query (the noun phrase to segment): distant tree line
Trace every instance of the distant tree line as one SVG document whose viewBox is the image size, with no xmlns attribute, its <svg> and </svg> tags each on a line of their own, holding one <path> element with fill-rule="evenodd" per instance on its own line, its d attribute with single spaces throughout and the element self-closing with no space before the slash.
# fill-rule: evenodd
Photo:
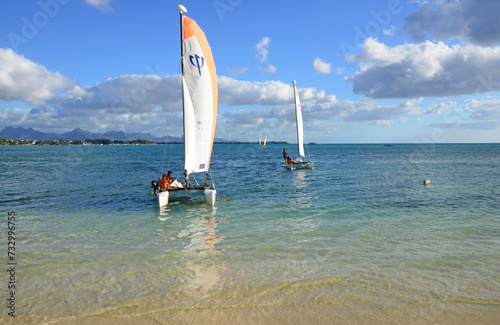
<svg viewBox="0 0 500 325">
<path fill-rule="evenodd" d="M 86 139 L 85 141 L 77 140 L 66 141 L 61 139 L 59 140 L 18 140 L 4 139 L 0 139 L 0 145 L 81 145 L 85 144 L 100 145 L 112 145 L 135 144 L 157 144 L 154 142 L 140 139 L 129 141 L 116 140 L 112 141 L 107 139 Z"/>
</svg>

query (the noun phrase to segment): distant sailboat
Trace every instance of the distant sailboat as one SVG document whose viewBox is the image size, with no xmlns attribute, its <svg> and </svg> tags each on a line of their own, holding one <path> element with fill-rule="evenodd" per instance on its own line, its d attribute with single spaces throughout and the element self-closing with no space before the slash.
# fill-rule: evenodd
<svg viewBox="0 0 500 325">
<path fill-rule="evenodd" d="M 291 81 L 293 82 L 294 96 L 295 102 L 296 124 L 297 128 L 298 150 L 299 157 L 295 161 L 290 163 L 286 160 L 285 167 L 292 170 L 294 169 L 313 168 L 313 162 L 309 162 L 305 161 L 305 157 L 303 141 L 303 128 L 302 113 L 300 101 L 295 81 Z"/>
<path fill-rule="evenodd" d="M 265 147 L 266 147 L 267 139 L 267 135 L 265 135 L 264 141 L 263 145 L 260 146 Z"/>
<path fill-rule="evenodd" d="M 184 6 L 178 4 L 177 8 L 180 12 L 181 26 L 182 91 L 184 124 L 184 171 L 185 179 L 184 184 L 174 182 L 176 186 L 169 186 L 167 191 L 158 192 L 159 207 L 167 205 L 171 194 L 177 191 L 188 193 L 193 190 L 198 191 L 203 191 L 207 202 L 214 205 L 216 197 L 216 191 L 214 185 L 209 176 L 209 168 L 214 138 L 217 114 L 217 101 L 218 95 L 215 66 L 210 47 L 204 33 L 195 21 L 183 15 L 187 11 Z M 205 181 L 203 185 L 199 185 L 194 174 L 205 172 Z"/>
</svg>

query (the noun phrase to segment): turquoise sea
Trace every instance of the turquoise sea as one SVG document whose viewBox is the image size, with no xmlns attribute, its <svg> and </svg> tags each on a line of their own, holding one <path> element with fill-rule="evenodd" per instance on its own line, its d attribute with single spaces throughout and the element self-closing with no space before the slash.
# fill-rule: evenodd
<svg viewBox="0 0 500 325">
<path fill-rule="evenodd" d="M 207 206 L 202 198 L 188 197 L 173 198 L 167 209 L 159 209 L 149 184 L 160 175 L 150 169 L 172 170 L 175 177 L 181 175 L 183 166 L 183 145 L 57 146 L 0 146 L 0 201 L 2 220 L 3 273 L 0 277 L 0 291 L 4 307 L 0 310 L 0 323 L 5 324 L 348 324 L 499 324 L 500 313 L 500 144 L 358 145 L 309 145 L 306 153 L 316 166 L 313 170 L 287 170 L 281 166 L 283 149 L 296 156 L 296 145 L 215 144 L 211 163 L 213 179 L 218 192 L 215 207 Z M 15 318 L 9 316 L 9 303 L 8 215 L 15 211 Z M 431 179 L 431 185 L 423 185 L 423 179 Z"/>
</svg>

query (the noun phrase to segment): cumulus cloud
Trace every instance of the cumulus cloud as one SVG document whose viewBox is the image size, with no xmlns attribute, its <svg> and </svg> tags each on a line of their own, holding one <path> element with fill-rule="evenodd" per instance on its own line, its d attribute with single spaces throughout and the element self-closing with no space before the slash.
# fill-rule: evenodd
<svg viewBox="0 0 500 325">
<path fill-rule="evenodd" d="M 102 11 L 111 11 L 112 9 L 110 5 L 111 0 L 85 0 L 87 4 L 96 8 Z"/>
<path fill-rule="evenodd" d="M 124 127 L 133 131 L 151 131 L 158 128 L 164 129 L 166 125 L 165 121 L 169 122 L 170 127 L 174 126 L 173 121 L 177 121 L 178 134 L 182 134 L 182 107 L 180 99 L 181 90 L 178 76 L 171 76 L 161 77 L 153 75 L 126 75 L 108 79 L 91 86 L 83 87 L 76 85 L 64 92 L 54 94 L 42 105 L 29 109 L 20 109 L 16 108 L 1 110 L 2 125 L 21 126 L 29 127 L 36 126 L 46 130 L 52 128 L 66 131 L 79 127 L 84 129 L 97 131 L 122 129 Z M 5 91 L 0 86 L 0 92 Z"/>
<path fill-rule="evenodd" d="M 323 74 L 330 74 L 331 72 L 331 63 L 327 63 L 319 58 L 316 58 L 314 61 L 313 66 L 316 73 Z"/>
<path fill-rule="evenodd" d="M 388 122 L 398 118 L 414 115 L 418 115 L 422 113 L 421 109 L 415 106 L 422 99 L 413 99 L 411 100 L 404 101 L 398 105 L 381 105 L 375 104 L 364 107 L 361 107 L 354 111 L 344 118 L 345 121 L 350 122 L 359 122 L 374 121 L 376 125 L 380 125 L 387 126 L 393 124 Z"/>
<path fill-rule="evenodd" d="M 248 81 L 241 81 L 225 76 L 218 76 L 219 98 L 219 105 L 239 106 L 250 105 L 254 106 L 259 105 L 267 106 L 289 104 L 293 103 L 293 92 L 291 84 L 286 84 L 279 81 L 254 82 Z M 322 100 L 325 96 L 324 91 L 318 91 L 314 88 L 300 88 L 299 93 L 303 102 L 317 100 Z"/>
<path fill-rule="evenodd" d="M 483 120 L 496 121 L 498 126 L 500 126 L 500 100 L 468 100 L 464 102 L 465 105 L 471 113 L 470 114 L 471 118 L 478 120 Z"/>
<path fill-rule="evenodd" d="M 77 127 L 96 132 L 116 130 L 151 132 L 158 135 L 170 134 L 180 136 L 182 132 L 182 117 L 180 97 L 180 75 L 160 77 L 155 75 L 124 75 L 105 80 L 90 86 L 83 86 L 62 82 L 67 88 L 49 87 L 44 96 L 34 98 L 27 96 L 37 92 L 19 92 L 15 99 L 38 105 L 29 109 L 13 108 L 0 110 L 0 127 L 8 125 L 12 126 L 35 127 L 45 131 L 69 131 Z M 422 99 L 412 99 L 389 105 L 370 97 L 360 100 L 342 100 L 333 95 L 312 87 L 298 88 L 302 104 L 305 128 L 310 135 L 316 133 L 320 135 L 342 129 L 356 127 L 362 124 L 370 124 L 382 127 L 390 127 L 396 123 L 405 123 L 411 115 L 415 120 L 426 115 L 443 115 L 443 121 L 441 127 L 463 126 L 481 128 L 497 128 L 500 120 L 500 102 L 493 100 L 436 103 L 425 109 L 419 107 Z M 228 131 L 228 138 L 248 139 L 248 135 L 265 132 L 269 135 L 288 135 L 295 122 L 292 84 L 278 81 L 256 82 L 238 80 L 225 76 L 218 76 L 219 106 L 224 109 L 219 111 L 217 131 L 221 137 Z M 381 46 L 381 50 L 373 54 L 369 51 L 362 52 L 363 58 L 357 58 L 362 65 L 358 76 L 376 69 L 401 64 L 410 49 L 402 48 L 397 51 L 377 42 L 375 46 Z M 54 83 L 51 78 L 68 82 L 68 79 L 48 71 L 43 67 L 14 54 L 29 72 L 38 71 L 45 77 L 36 79 L 44 81 L 32 84 L 32 89 Z M 442 66 L 439 55 L 435 62 L 422 63 L 421 67 L 410 59 L 406 67 L 412 67 L 421 74 L 408 70 L 419 83 L 417 75 L 424 81 L 441 72 Z M 485 63 L 495 56 L 490 49 L 483 49 L 483 52 L 471 50 L 466 59 Z M 0 93 L 5 98 L 13 89 L 1 66 Z M 458 50 L 443 45 L 429 43 L 431 53 L 436 50 L 431 47 L 437 46 L 444 57 L 453 58 Z M 484 79 L 488 90 L 497 86 L 491 81 L 500 79 L 490 77 Z M 451 111 L 454 105 L 462 108 L 460 115 L 452 115 L 459 110 Z M 482 59 L 476 56 L 482 52 Z"/>
<path fill-rule="evenodd" d="M 369 37 L 363 44 L 362 53 L 350 56 L 350 60 L 358 63 L 361 69 L 352 76 L 354 92 L 373 98 L 403 98 L 449 96 L 500 91 L 500 48 L 490 48 L 471 45 L 459 46 L 461 45 L 448 46 L 441 42 L 433 43 L 428 41 L 420 44 L 407 44 L 391 47 Z"/>
<path fill-rule="evenodd" d="M 422 42 L 427 39 L 436 40 L 450 40 L 455 38 L 464 39 L 472 43 L 480 45 L 491 45 L 500 43 L 500 21 L 497 16 L 500 11 L 500 2 L 492 0 L 434 0 L 423 2 L 417 12 L 410 15 L 405 18 L 403 29 L 409 33 L 414 41 L 418 42 Z"/>
<path fill-rule="evenodd" d="M 49 71 L 44 67 L 27 59 L 22 55 L 17 54 L 11 49 L 0 49 L 0 99 L 7 101 L 21 100 L 32 105 L 41 105 L 46 101 L 54 97 L 55 92 L 66 89 L 74 85 L 74 81 L 65 77 L 59 73 Z"/>
<path fill-rule="evenodd" d="M 219 77 L 218 81 L 219 89 L 219 105 L 238 106 L 256 106 L 256 108 L 233 110 L 223 114 L 225 119 L 233 125 L 247 126 L 256 124 L 259 119 L 281 121 L 285 123 L 292 123 L 295 119 L 291 85 L 276 81 L 260 82 L 240 81 L 227 77 Z M 322 121 L 326 121 L 336 118 L 352 125 L 365 122 L 372 122 L 378 125 L 390 125 L 387 121 L 394 120 L 401 122 L 408 116 L 413 116 L 424 114 L 423 110 L 417 106 L 423 99 L 417 99 L 405 100 L 396 105 L 382 105 L 379 101 L 372 99 L 366 99 L 357 101 L 339 100 L 333 95 L 326 95 L 324 90 L 319 91 L 314 88 L 298 88 L 301 101 L 306 124 Z"/>
</svg>

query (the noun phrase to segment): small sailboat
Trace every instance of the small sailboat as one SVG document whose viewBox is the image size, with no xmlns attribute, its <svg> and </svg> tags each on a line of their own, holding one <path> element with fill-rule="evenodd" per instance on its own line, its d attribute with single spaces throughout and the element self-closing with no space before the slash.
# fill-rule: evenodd
<svg viewBox="0 0 500 325">
<path fill-rule="evenodd" d="M 309 162 L 305 161 L 305 157 L 303 139 L 303 128 L 302 113 L 300 101 L 295 81 L 292 81 L 293 85 L 294 93 L 295 105 L 296 121 L 297 131 L 298 147 L 298 151 L 299 157 L 294 161 L 290 162 L 285 159 L 285 167 L 292 170 L 294 169 L 313 168 L 313 162 Z"/>
<path fill-rule="evenodd" d="M 195 21 L 185 16 L 186 8 L 179 4 L 176 8 L 180 11 L 181 29 L 182 91 L 183 112 L 184 120 L 184 183 L 175 182 L 164 191 L 158 193 L 159 207 L 167 205 L 172 194 L 177 192 L 186 193 L 193 191 L 203 191 L 206 201 L 214 206 L 216 197 L 216 190 L 209 174 L 209 169 L 214 138 L 217 115 L 217 104 L 218 94 L 215 65 L 210 47 L 204 33 Z M 198 173 L 204 173 L 205 181 L 201 186 L 194 176 Z"/>
<path fill-rule="evenodd" d="M 263 144 L 261 144 L 262 147 L 266 147 L 267 140 L 267 136 L 266 134 L 264 140 Z"/>
</svg>

